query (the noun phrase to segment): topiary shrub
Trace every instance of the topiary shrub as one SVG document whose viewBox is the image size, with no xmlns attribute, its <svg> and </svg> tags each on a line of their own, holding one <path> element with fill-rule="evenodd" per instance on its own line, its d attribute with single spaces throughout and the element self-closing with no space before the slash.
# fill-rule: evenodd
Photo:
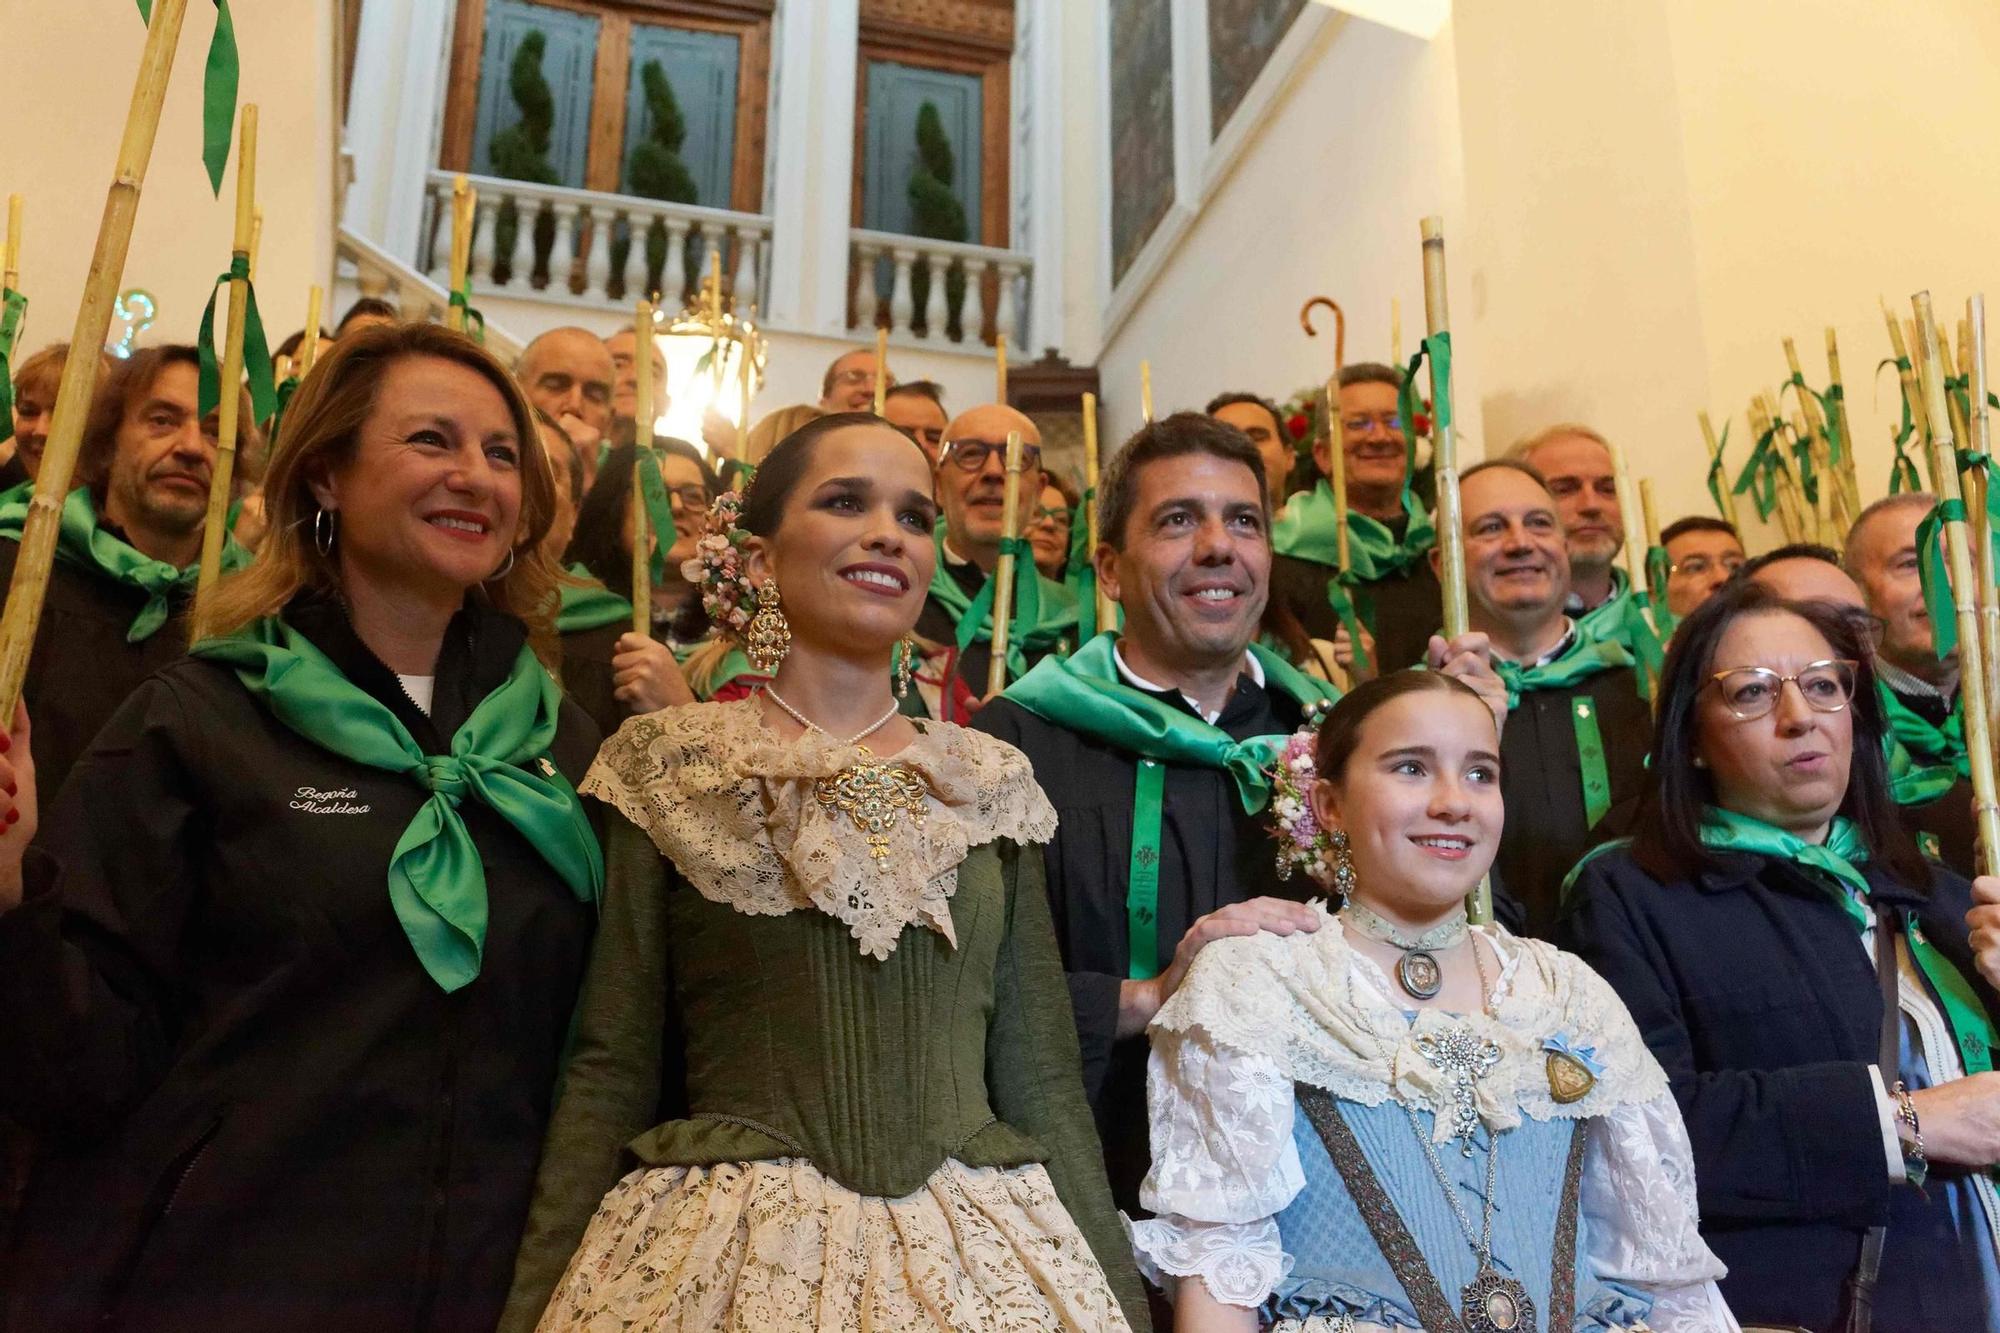
<svg viewBox="0 0 2000 1333">
<path fill-rule="evenodd" d="M 922 237 L 957 242 L 968 240 L 968 222 L 964 207 L 952 189 L 956 161 L 936 105 L 928 100 L 919 109 L 915 129 L 917 159 L 906 188 L 910 207 L 912 234 Z M 954 263 L 946 273 L 947 335 L 955 339 L 962 338 L 961 312 L 967 283 L 962 266 Z M 929 266 L 919 266 L 912 272 L 912 298 L 920 318 L 926 308 L 932 274 Z M 927 334 L 934 337 L 941 331 L 926 329 Z"/>
<path fill-rule="evenodd" d="M 632 149 L 628 170 L 628 185 L 633 195 L 682 204 L 700 203 L 698 185 L 680 154 L 686 135 L 686 121 L 666 72 L 658 60 L 648 60 L 639 73 L 650 124 L 648 135 Z M 646 239 L 646 290 L 662 290 L 667 239 L 665 227 L 656 221 L 649 229 Z M 613 270 L 622 272 L 629 253 L 630 237 L 624 238 L 624 252 L 614 249 L 612 260 Z M 688 252 L 690 270 L 698 263 L 698 251 L 691 245 Z M 680 275 L 683 283 L 694 281 L 690 274 Z M 679 286 L 672 293 L 678 299 Z"/>
<path fill-rule="evenodd" d="M 555 110 L 553 93 L 541 70 L 548 40 L 540 29 L 525 33 L 509 65 L 509 90 L 521 117 L 512 125 L 494 135 L 488 147 L 491 172 L 503 178 L 545 185 L 559 184 L 559 176 L 549 158 Z M 520 220 L 513 200 L 504 200 L 495 221 L 495 254 L 504 258 L 496 264 L 496 281 L 511 280 L 505 258 L 513 254 Z M 545 255 L 553 242 L 554 215 L 543 209 L 535 219 L 534 256 Z M 531 257 L 531 269 L 538 262 Z"/>
</svg>

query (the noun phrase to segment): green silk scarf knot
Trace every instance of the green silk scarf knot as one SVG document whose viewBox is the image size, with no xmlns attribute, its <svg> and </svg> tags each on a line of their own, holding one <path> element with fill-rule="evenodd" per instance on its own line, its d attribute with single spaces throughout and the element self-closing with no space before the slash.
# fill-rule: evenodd
<svg viewBox="0 0 2000 1333">
<path fill-rule="evenodd" d="M 60 514 L 56 556 L 65 563 L 145 593 L 148 598 L 126 632 L 127 643 L 147 641 L 169 621 L 177 597 L 193 594 L 198 578 L 198 564 L 180 568 L 147 556 L 102 526 L 89 487 L 78 487 L 65 498 Z M 0 539 L 20 541 L 32 494 L 32 483 L 23 483 L 0 496 Z M 226 536 L 220 563 L 224 573 L 240 570 L 252 561 L 252 553 Z"/>
<path fill-rule="evenodd" d="M 1857 827 L 1844 817 L 1833 818 L 1825 844 L 1814 844 L 1754 818 L 1711 806 L 1703 812 L 1699 836 L 1705 846 L 1769 857 L 1806 866 L 1833 895 L 1858 935 L 1868 930 L 1870 887 L 1860 865 L 1868 859 L 1868 849 Z M 1910 911 L 1900 913 L 1911 956 L 1938 1000 L 1967 1075 L 1991 1070 L 1997 1027 L 1968 979 L 1927 937 Z"/>
<path fill-rule="evenodd" d="M 601 849 L 573 786 L 544 761 L 534 770 L 526 765 L 543 759 L 556 733 L 562 691 L 524 644 L 506 680 L 475 707 L 442 755 L 426 755 L 390 709 L 349 681 L 323 652 L 281 619 L 270 617 L 233 636 L 201 641 L 190 652 L 233 668 L 244 687 L 290 730 L 328 752 L 362 765 L 406 776 L 431 794 L 396 843 L 387 872 L 387 887 L 394 912 L 427 974 L 447 993 L 461 989 L 479 976 L 488 922 L 487 884 L 480 852 L 457 807 L 476 798 L 516 829 L 580 902 L 599 902 L 605 881 Z"/>
<path fill-rule="evenodd" d="M 1144 759 L 1220 770 L 1230 775 L 1245 813 L 1254 815 L 1268 803 L 1271 788 L 1268 767 L 1290 738 L 1284 734 L 1239 741 L 1209 722 L 1126 683 L 1118 671 L 1114 651 L 1119 635 L 1102 632 L 1065 659 L 1046 658 L 1002 696 L 1049 722 L 1114 745 Z M 1267 687 L 1303 706 L 1337 700 L 1340 693 L 1329 684 L 1306 675 L 1260 644 L 1248 648 L 1263 670 Z"/>
<path fill-rule="evenodd" d="M 1001 554 L 1014 554 L 1014 600 L 1010 616 L 1010 632 L 1006 659 L 1009 678 L 1018 680 L 1028 672 L 1027 653 L 1048 651 L 1065 635 L 1074 633 L 1079 611 L 1070 589 L 1042 577 L 1034 565 L 1031 547 L 1024 536 L 1001 539 Z M 943 528 L 940 523 L 935 539 L 939 557 L 929 593 L 955 617 L 955 643 L 961 655 L 974 642 L 991 642 L 995 578 L 989 573 L 976 594 L 969 596 L 946 566 Z"/>
<path fill-rule="evenodd" d="M 1585 635 L 1579 621 L 1577 640 L 1565 652 L 1551 662 L 1528 667 L 1494 656 L 1493 666 L 1507 688 L 1509 708 L 1518 707 L 1522 694 L 1535 691 L 1567 688 L 1608 670 L 1633 666 L 1636 660 L 1631 650 L 1616 638 L 1593 639 Z"/>
<path fill-rule="evenodd" d="M 197 412 L 204 418 L 215 411 L 221 400 L 221 354 L 215 342 L 216 297 L 226 284 L 239 280 L 245 283 L 245 304 L 243 366 L 256 424 L 268 421 L 277 410 L 278 402 L 273 363 L 257 303 L 254 287 L 249 283 L 248 257 L 240 252 L 232 255 L 229 269 L 215 280 L 200 322 L 197 341 L 199 363 Z"/>
<path fill-rule="evenodd" d="M 1942 726 L 1935 725 L 1909 707 L 1878 677 L 1876 683 L 1877 696 L 1888 723 L 1890 736 L 1915 765 L 1949 770 L 1960 777 L 1970 778 L 1969 758 L 1964 737 L 1962 711 L 1955 706 Z"/>
<path fill-rule="evenodd" d="M 619 596 L 597 581 L 581 563 L 569 565 L 565 572 L 580 582 L 565 581 L 558 584 L 560 601 L 556 623 L 557 631 L 563 634 L 583 632 L 632 618 L 634 608 L 630 600 Z"/>
<path fill-rule="evenodd" d="M 1407 520 L 1403 538 L 1398 542 L 1388 524 L 1350 509 L 1348 517 L 1350 569 L 1340 571 L 1341 581 L 1350 586 L 1372 582 L 1402 573 L 1426 559 L 1437 537 L 1431 519 L 1407 485 L 1407 472 L 1402 504 Z M 1338 569 L 1337 519 L 1330 483 L 1322 478 L 1312 490 L 1295 496 L 1272 529 L 1272 547 L 1279 554 Z"/>
</svg>

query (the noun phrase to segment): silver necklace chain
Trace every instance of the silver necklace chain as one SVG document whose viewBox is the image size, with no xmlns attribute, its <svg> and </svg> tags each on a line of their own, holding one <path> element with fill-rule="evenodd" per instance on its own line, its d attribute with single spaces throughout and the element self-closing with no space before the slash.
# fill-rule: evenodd
<svg viewBox="0 0 2000 1333">
<path fill-rule="evenodd" d="M 1401 1106 L 1454 1215 L 1468 1246 L 1473 1249 L 1479 1267 L 1483 1269 L 1490 1264 L 1491 1246 L 1491 1226 L 1495 1203 L 1498 1145 L 1497 1135 L 1489 1128 L 1488 1160 L 1480 1230 L 1476 1241 L 1471 1220 L 1465 1211 L 1435 1149 L 1430 1135 L 1425 1134 L 1413 1108 L 1399 1100 Z M 1480 985 L 1482 1011 L 1492 1014 L 1487 973 L 1475 940 L 1471 950 Z"/>
<path fill-rule="evenodd" d="M 1454 945 L 1467 936 L 1469 923 L 1463 908 L 1452 918 L 1411 938 L 1379 915 L 1350 898 L 1343 910 L 1357 931 L 1363 936 L 1405 951 L 1432 950 Z"/>
<path fill-rule="evenodd" d="M 842 745 L 857 745 L 889 723 L 899 712 L 900 704 L 893 701 L 887 712 L 869 726 L 851 737 L 843 739 L 835 737 L 823 727 L 814 722 L 780 696 L 768 683 L 764 688 L 764 693 L 785 712 L 809 731 L 818 733 Z"/>
</svg>

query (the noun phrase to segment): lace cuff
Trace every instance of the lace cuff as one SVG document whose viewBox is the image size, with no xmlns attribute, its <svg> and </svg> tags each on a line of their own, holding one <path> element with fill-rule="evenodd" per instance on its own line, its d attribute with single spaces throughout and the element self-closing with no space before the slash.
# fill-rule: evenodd
<svg viewBox="0 0 2000 1333">
<path fill-rule="evenodd" d="M 1624 1105 L 1590 1122 L 1581 1204 L 1588 1222 L 1588 1258 L 1601 1280 L 1645 1290 L 1655 1305 L 1648 1321 L 1654 1329 L 1693 1333 L 1733 1333 L 1738 1328 L 1713 1283 L 1727 1271 L 1699 1236 L 1694 1165 L 1685 1126 L 1671 1094 L 1664 1093 L 1645 1102 Z"/>
<path fill-rule="evenodd" d="M 1168 1214 L 1132 1223 L 1134 1254 L 1141 1273 L 1171 1297 L 1177 1277 L 1199 1276 L 1214 1299 L 1229 1305 L 1250 1308 L 1260 1306 L 1290 1272 L 1294 1261 L 1282 1249 L 1276 1219 L 1268 1216 L 1248 1223 L 1214 1223 L 1194 1221 Z"/>
<path fill-rule="evenodd" d="M 1304 1175 L 1293 1136 L 1294 1086 L 1274 1059 L 1216 1044 L 1203 1028 L 1154 1032 L 1148 1071 L 1148 1103 L 1153 1163 L 1140 1189 L 1140 1201 L 1149 1211 L 1212 1223 L 1248 1223 L 1275 1216 L 1304 1189 Z"/>
</svg>

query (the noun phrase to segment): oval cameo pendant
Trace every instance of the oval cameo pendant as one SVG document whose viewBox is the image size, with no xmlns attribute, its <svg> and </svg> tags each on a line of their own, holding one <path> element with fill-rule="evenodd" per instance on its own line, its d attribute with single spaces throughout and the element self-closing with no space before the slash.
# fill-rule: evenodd
<svg viewBox="0 0 2000 1333">
<path fill-rule="evenodd" d="M 1428 1000 L 1435 997 L 1441 989 L 1442 979 L 1441 969 L 1434 955 L 1425 950 L 1411 950 L 1403 954 L 1397 965 L 1396 971 L 1398 982 L 1407 993 L 1420 1000 Z"/>
</svg>

